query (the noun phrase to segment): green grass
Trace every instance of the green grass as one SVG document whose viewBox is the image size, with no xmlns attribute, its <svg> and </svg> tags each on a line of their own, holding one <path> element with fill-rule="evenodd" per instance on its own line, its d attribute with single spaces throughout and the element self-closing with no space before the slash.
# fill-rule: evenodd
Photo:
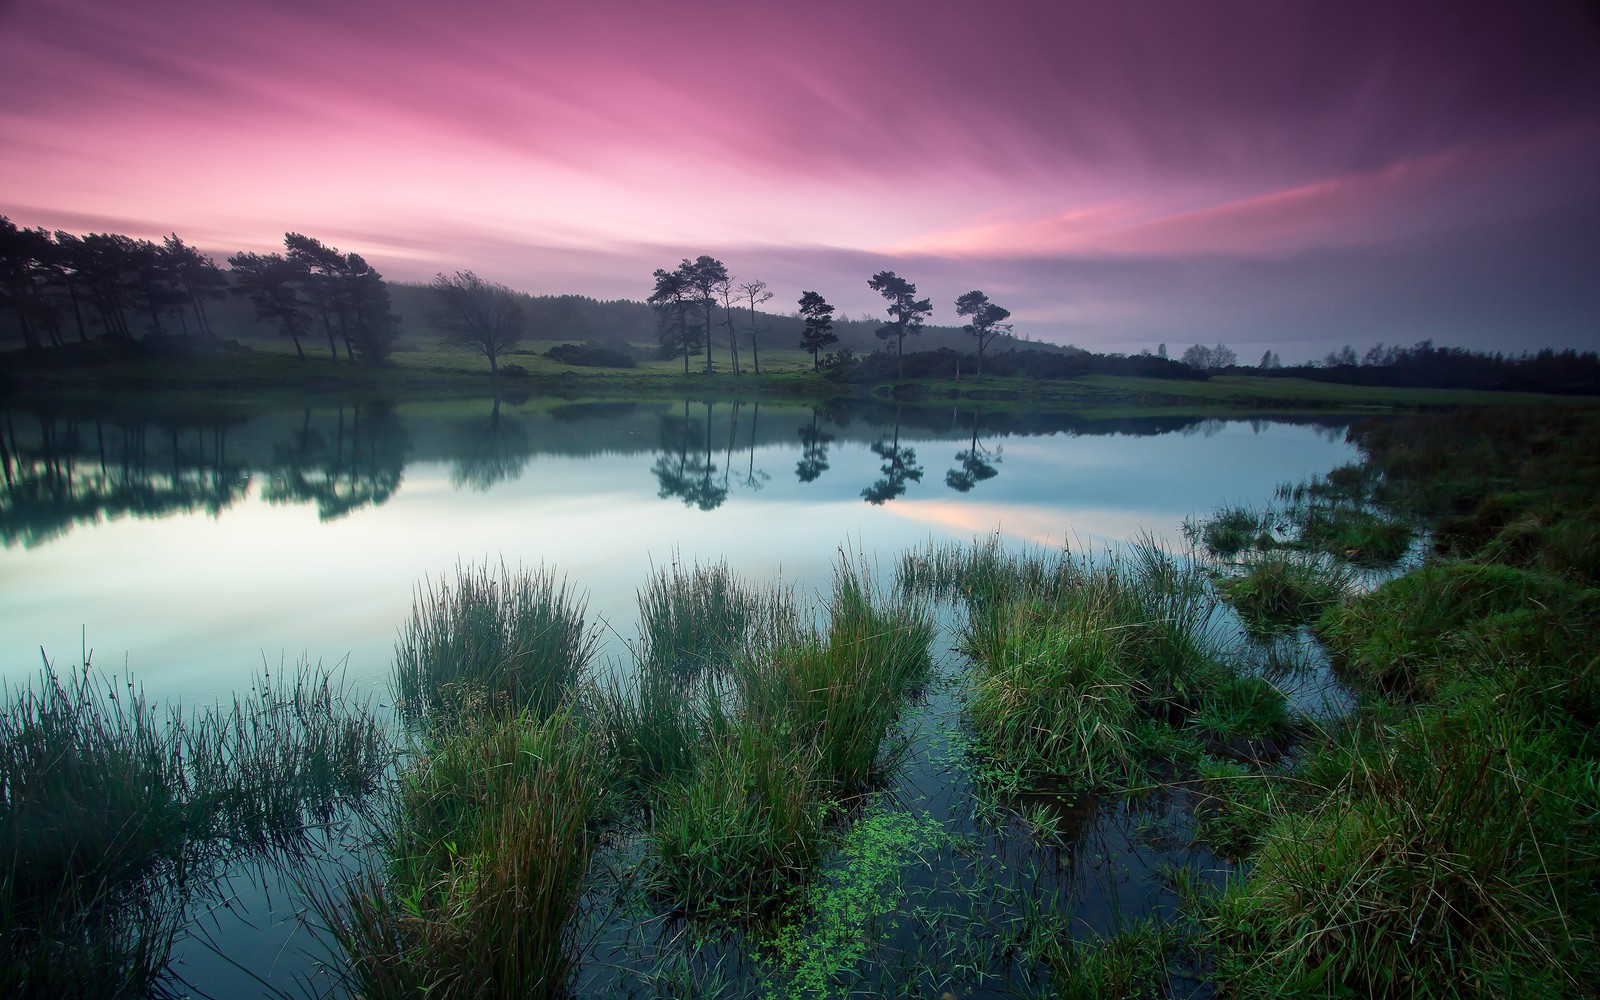
<svg viewBox="0 0 1600 1000">
<path fill-rule="evenodd" d="M 1351 573 L 1340 564 L 1320 557 L 1274 549 L 1244 559 L 1239 574 L 1223 580 L 1219 588 L 1253 635 L 1269 637 L 1316 620 L 1326 608 L 1338 602 L 1351 589 Z"/>
<path fill-rule="evenodd" d="M 385 826 L 390 858 L 387 872 L 369 870 L 343 886 L 324 885 L 312 892 L 314 906 L 347 960 L 342 985 L 363 997 L 462 996 L 545 996 L 563 993 L 570 967 L 582 950 L 572 922 L 596 837 L 591 825 L 604 793 L 597 754 L 600 743 L 564 711 L 543 717 L 476 718 L 444 732 L 402 778 L 399 805 Z"/>
<path fill-rule="evenodd" d="M 1485 640 L 1513 640 L 1519 629 L 1549 621 L 1551 609 L 1560 609 L 1556 620 L 1593 621 L 1597 605 L 1595 592 L 1581 592 L 1557 578 L 1494 564 L 1450 562 L 1428 565 L 1327 610 L 1318 622 L 1318 632 L 1352 682 L 1366 689 L 1408 697 L 1431 698 L 1460 677 L 1464 667 L 1484 661 L 1471 655 Z"/>
<path fill-rule="evenodd" d="M 598 636 L 584 620 L 585 601 L 547 569 L 510 571 L 502 562 L 497 573 L 486 566 L 457 566 L 455 581 L 424 585 L 416 597 L 411 618 L 397 644 L 393 680 L 396 701 L 410 719 L 484 711 L 548 713 L 565 700 L 595 652 Z"/>
<path fill-rule="evenodd" d="M 155 710 L 130 679 L 114 680 L 86 667 L 64 678 L 46 666 L 36 684 L 8 692 L 0 724 L 0 852 L 7 860 L 0 878 L 0 991 L 10 996 L 121 996 L 160 992 L 171 984 L 166 955 L 182 923 L 184 901 L 230 859 L 304 850 L 312 829 L 372 792 L 393 755 L 384 726 L 325 669 L 303 666 L 277 677 L 265 676 L 228 708 Z"/>
<path fill-rule="evenodd" d="M 1335 747 L 1305 768 L 1333 784 L 1326 799 L 1276 821 L 1260 840 L 1250 877 L 1232 884 L 1219 901 L 1220 975 L 1224 990 L 1243 997 L 1294 995 L 1471 996 L 1565 996 L 1596 977 L 1593 838 L 1584 815 L 1597 803 L 1592 787 L 1574 787 L 1571 769 L 1551 766 L 1562 759 L 1557 737 L 1485 700 L 1451 712 L 1425 711 L 1387 730 L 1359 730 L 1354 745 Z"/>
<path fill-rule="evenodd" d="M 677 562 L 655 573 L 647 587 L 639 592 L 640 638 L 637 656 L 642 664 L 691 674 L 703 669 L 724 667 L 764 630 L 783 627 L 793 616 L 792 600 L 787 595 L 753 587 L 732 573 L 725 559 L 709 566 L 695 565 L 687 571 Z"/>
<path fill-rule="evenodd" d="M 1215 602 L 1204 568 L 1192 559 L 1172 556 L 1146 537 L 1124 554 L 1093 560 L 1064 553 L 1006 554 L 993 540 L 966 547 L 931 547 L 901 560 L 900 585 L 913 591 L 959 597 L 967 610 L 961 644 L 976 665 L 969 710 L 980 745 L 995 767 L 1039 781 L 1091 789 L 1120 788 L 1138 779 L 1146 752 L 1167 742 L 1157 729 L 1186 723 L 1202 706 L 1204 698 L 1232 676 L 1216 657 Z"/>
</svg>

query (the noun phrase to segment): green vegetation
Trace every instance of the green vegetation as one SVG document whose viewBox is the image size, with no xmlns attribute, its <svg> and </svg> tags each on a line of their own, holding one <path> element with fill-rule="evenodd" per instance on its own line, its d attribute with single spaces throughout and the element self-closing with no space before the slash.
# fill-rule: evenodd
<svg viewBox="0 0 1600 1000">
<path fill-rule="evenodd" d="M 496 575 L 487 567 L 457 567 L 455 584 L 428 585 L 418 596 L 413 614 L 396 648 L 394 687 L 399 707 L 412 719 L 433 713 L 464 714 L 486 707 L 493 712 L 528 711 L 539 717 L 550 713 L 566 698 L 595 651 L 596 635 L 584 624 L 584 603 L 548 570 L 511 572 L 503 563 Z"/>
<path fill-rule="evenodd" d="M 874 988 L 929 995 L 979 988 L 1043 996 L 1159 996 L 1196 974 L 1230 997 L 1582 997 L 1600 977 L 1600 594 L 1593 574 L 1600 417 L 1566 411 L 1371 422 L 1352 429 L 1365 461 L 1284 489 L 1259 512 L 1237 507 L 1186 527 L 1212 554 L 1173 554 L 1148 537 L 1103 555 L 1007 549 L 998 537 L 903 554 L 891 589 L 860 561 L 843 561 L 818 607 L 734 576 L 725 564 L 667 567 L 642 588 L 636 661 L 597 678 L 583 604 L 553 573 L 458 567 L 454 583 L 422 587 L 396 653 L 395 698 L 411 726 L 389 810 L 375 819 L 380 853 L 350 879 L 313 884 L 313 903 L 347 960 L 344 987 L 363 996 L 549 994 L 579 988 L 599 928 L 627 926 L 628 941 L 608 937 L 606 964 L 640 954 L 649 976 L 605 988 L 829 995 Z M 264 683 L 226 712 L 157 719 L 133 690 L 48 675 L 0 719 L 0 845 L 23 862 L 6 871 L 0 917 L 12 993 L 158 987 L 185 900 L 170 888 L 222 849 L 278 850 L 370 788 L 392 755 L 378 730 L 323 675 Z M 1119 847 L 1082 834 L 1095 810 L 1138 815 L 1134 850 L 1165 843 L 1238 862 L 1225 880 L 1196 859 L 1165 877 L 1174 906 L 1100 915 L 1098 939 L 1075 914 L 1085 859 Z M 970 817 L 925 817 L 898 799 L 897 767 L 920 731 L 907 707 L 919 694 L 951 704 L 941 737 Z M 1325 648 L 1354 702 L 1342 719 L 1300 714 L 1284 694 Z M 938 602 L 956 608 L 960 668 L 931 666 Z M 1405 570 L 1384 567 L 1432 523 L 1434 549 Z M 915 918 L 919 951 L 897 937 Z"/>
<path fill-rule="evenodd" d="M 1336 603 L 1350 590 L 1352 575 L 1347 567 L 1329 558 L 1285 551 L 1267 551 L 1246 557 L 1239 573 L 1224 580 L 1221 589 L 1248 629 L 1257 636 L 1270 636 L 1314 620 L 1327 608 Z"/>
<path fill-rule="evenodd" d="M 414 996 L 421 990 L 441 996 L 515 995 L 540 996 L 560 991 L 577 948 L 570 919 L 577 906 L 594 840 L 591 821 L 603 796 L 594 740 L 563 711 L 542 718 L 486 716 L 442 733 L 401 779 L 398 804 L 386 827 L 391 861 L 387 877 L 374 872 L 313 898 L 333 938 L 349 958 L 345 984 L 367 998 Z"/>
<path fill-rule="evenodd" d="M 17 997 L 145 995 L 168 985 L 167 951 L 183 923 L 183 909 L 232 858 L 301 851 L 313 827 L 372 792 L 391 757 L 386 730 L 325 669 L 302 666 L 284 678 L 263 677 L 228 709 L 156 711 L 131 681 L 107 678 L 86 666 L 63 678 L 47 665 L 36 684 L 10 694 L 0 721 L 0 850 L 8 860 L 0 879 L 0 990 Z"/>
</svg>

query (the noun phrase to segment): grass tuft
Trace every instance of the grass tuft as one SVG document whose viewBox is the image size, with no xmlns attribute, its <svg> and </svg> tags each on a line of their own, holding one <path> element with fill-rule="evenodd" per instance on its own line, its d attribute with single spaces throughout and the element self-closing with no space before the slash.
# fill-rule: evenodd
<svg viewBox="0 0 1600 1000">
<path fill-rule="evenodd" d="M 510 571 L 502 562 L 497 573 L 484 566 L 457 566 L 455 584 L 428 585 L 418 593 L 411 617 L 397 645 L 393 679 L 396 700 L 406 717 L 416 720 L 434 715 L 455 716 L 478 710 L 548 715 L 564 702 L 594 654 L 599 637 L 584 622 L 585 603 L 548 569 Z"/>
</svg>

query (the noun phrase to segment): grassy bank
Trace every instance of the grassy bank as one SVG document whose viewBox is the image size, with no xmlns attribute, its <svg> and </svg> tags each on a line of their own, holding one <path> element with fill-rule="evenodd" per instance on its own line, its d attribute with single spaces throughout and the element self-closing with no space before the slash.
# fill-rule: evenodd
<svg viewBox="0 0 1600 1000">
<path fill-rule="evenodd" d="M 466 353 L 435 350 L 399 350 L 383 365 L 365 366 L 313 356 L 301 359 L 284 350 L 262 347 L 161 356 L 106 356 L 87 366 L 11 353 L 0 391 L 17 398 L 84 395 L 141 397 L 156 393 L 177 393 L 194 400 L 261 399 L 287 406 L 316 401 L 335 393 L 354 402 L 533 396 L 567 399 L 755 399 L 808 403 L 856 399 L 1058 410 L 1158 409 L 1185 413 L 1232 409 L 1263 413 L 1310 409 L 1355 412 L 1463 406 L 1535 405 L 1594 406 L 1593 398 L 1484 391 L 1364 387 L 1298 379 L 1229 375 L 1201 381 L 1093 375 L 1061 380 L 990 376 L 982 380 L 935 378 L 861 384 L 834 380 L 812 371 L 810 356 L 794 350 L 764 351 L 761 374 L 682 369 L 681 362 L 647 359 L 631 369 L 576 367 L 542 356 L 553 343 L 529 343 L 503 360 L 516 374 L 491 375 L 483 359 Z"/>
</svg>

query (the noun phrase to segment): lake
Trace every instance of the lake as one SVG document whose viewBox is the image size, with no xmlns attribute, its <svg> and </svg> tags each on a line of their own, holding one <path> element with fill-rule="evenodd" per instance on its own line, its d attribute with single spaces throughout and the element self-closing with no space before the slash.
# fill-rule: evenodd
<svg viewBox="0 0 1600 1000">
<path fill-rule="evenodd" d="M 613 651 L 633 635 L 634 595 L 655 567 L 724 558 L 746 576 L 823 586 L 840 547 L 885 558 L 927 541 L 1000 534 L 1019 543 L 1094 549 L 1148 532 L 1177 542 L 1181 519 L 1230 503 L 1264 501 L 1278 484 L 1322 473 L 1353 457 L 1337 420 L 1305 422 L 1131 418 L 1119 420 L 1023 419 L 887 407 L 825 411 L 754 403 L 498 404 L 486 402 L 414 406 L 339 406 L 241 416 L 230 410 L 141 414 L 60 409 L 5 413 L 0 526 L 0 676 L 13 685 L 37 673 L 41 646 L 54 662 L 75 663 L 85 643 L 101 667 L 128 667 L 154 696 L 206 702 L 222 697 L 267 661 L 344 661 L 359 683 L 381 685 L 416 586 L 473 559 L 555 567 L 589 595 L 589 611 L 610 625 Z"/>
<path fill-rule="evenodd" d="M 1304 480 L 1355 458 L 1340 421 L 1048 416 L 886 404 L 817 409 L 752 402 L 484 402 L 351 404 L 284 410 L 238 405 L 132 411 L 83 404 L 11 410 L 0 427 L 0 676 L 12 690 L 37 677 L 41 649 L 61 668 L 90 651 L 97 667 L 132 673 L 152 699 L 194 705 L 225 701 L 263 668 L 302 660 L 342 665 L 352 684 L 384 701 L 395 640 L 419 587 L 475 560 L 554 567 L 587 596 L 590 618 L 603 624 L 602 663 L 624 663 L 637 618 L 635 593 L 658 567 L 723 560 L 747 579 L 789 581 L 805 593 L 824 592 L 841 549 L 885 566 L 908 547 L 999 534 L 1007 543 L 1103 552 L 1146 533 L 1181 549 L 1180 522 L 1227 504 L 1264 502 L 1280 483 Z M 997 892 L 1038 885 L 1087 926 L 1103 926 L 1112 912 L 1158 912 L 1172 900 L 1156 886 L 1162 865 L 1192 861 L 1179 843 L 1152 850 L 1150 829 L 1182 822 L 1183 804 L 1056 803 L 1055 847 L 1010 822 L 975 817 L 968 773 L 948 761 L 961 755 L 959 658 L 945 653 L 935 687 L 905 720 L 915 749 L 895 793 L 966 839 L 967 847 L 940 849 L 916 887 L 954 913 L 974 878 Z M 214 995 L 257 991 L 256 975 L 280 984 L 307 968 L 286 882 L 269 872 L 223 894 L 251 917 L 213 913 L 175 947 L 183 980 Z M 662 930 L 614 920 L 594 930 L 596 965 L 579 971 L 579 988 L 603 993 L 637 988 L 624 972 L 660 949 Z M 726 941 L 684 960 L 722 968 Z M 909 928 L 890 935 L 910 948 Z"/>
</svg>

